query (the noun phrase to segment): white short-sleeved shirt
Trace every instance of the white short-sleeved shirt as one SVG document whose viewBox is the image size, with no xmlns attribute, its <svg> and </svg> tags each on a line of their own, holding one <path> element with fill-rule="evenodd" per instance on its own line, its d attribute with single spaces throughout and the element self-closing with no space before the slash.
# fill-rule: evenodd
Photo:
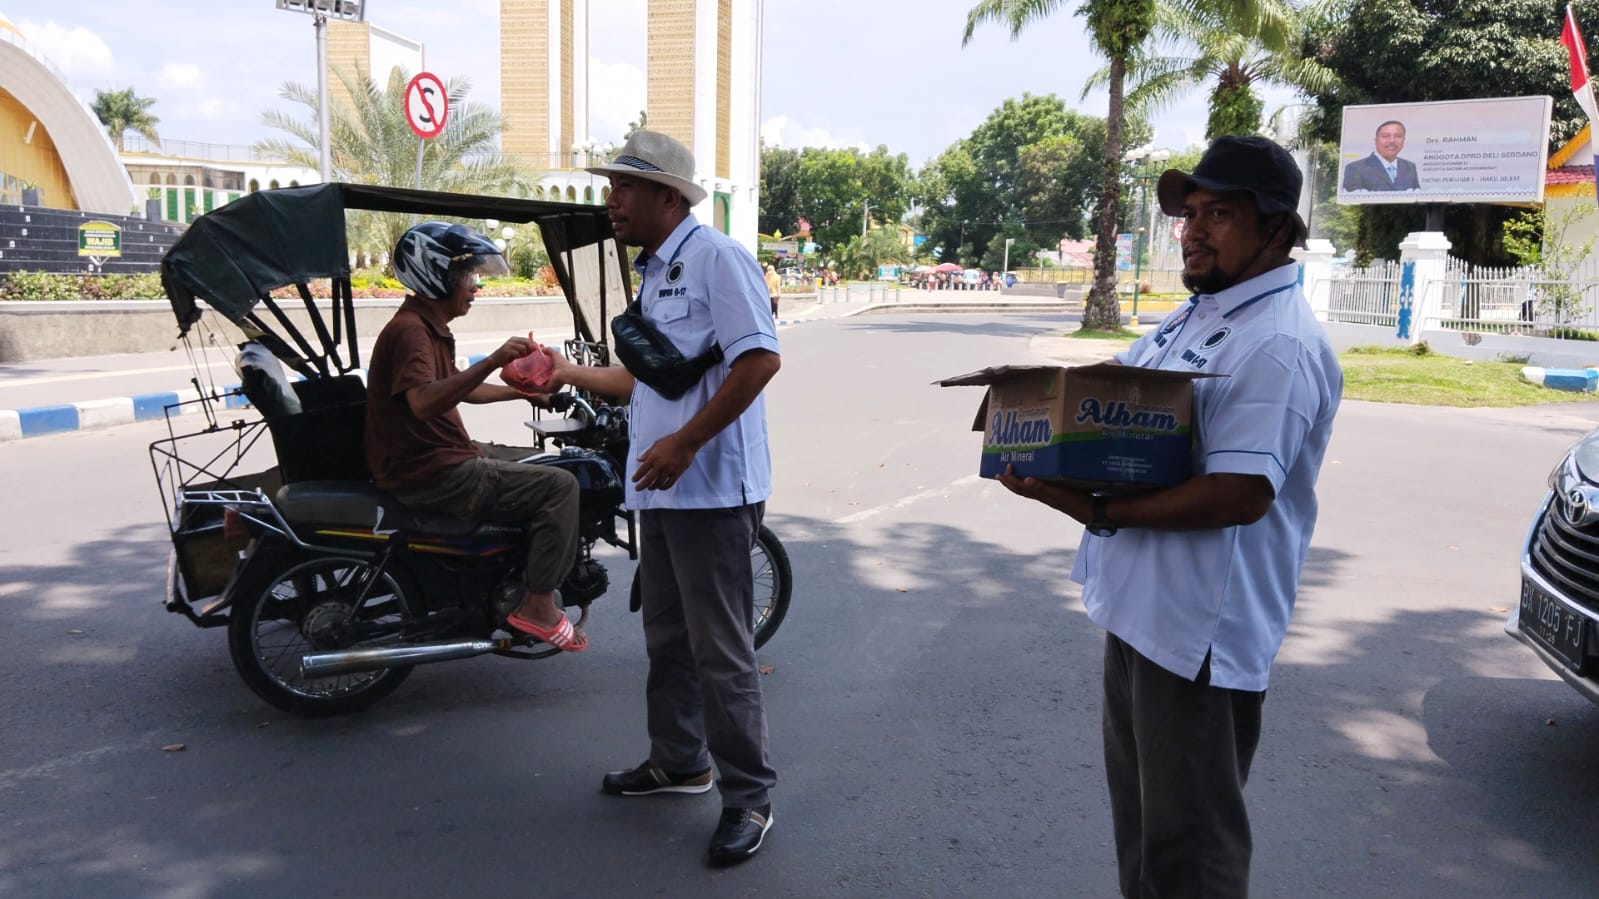
<svg viewBox="0 0 1599 899">
<path fill-rule="evenodd" d="M 1248 526 L 1188 531 L 1126 527 L 1108 538 L 1085 533 L 1070 577 L 1084 586 L 1084 603 L 1092 620 L 1168 671 L 1193 680 L 1210 652 L 1210 684 L 1221 688 L 1265 691 L 1271 664 L 1284 638 L 1317 513 L 1315 486 L 1342 393 L 1343 377 L 1338 361 L 1299 286 L 1299 266 L 1290 263 L 1213 295 L 1197 295 L 1116 358 L 1123 363 L 1142 367 L 1229 375 L 1195 382 L 1195 474 L 1226 473 L 1261 475 L 1270 481 L 1276 496 L 1264 518 Z"/>
<path fill-rule="evenodd" d="M 630 410 L 630 456 L 627 461 L 626 506 L 632 510 L 729 508 L 764 501 L 771 495 L 771 467 L 764 408 L 764 394 L 757 396 L 741 416 L 700 449 L 691 465 L 670 489 L 639 491 L 632 485 L 638 457 L 657 440 L 679 430 L 708 403 L 725 381 L 732 362 L 750 349 L 779 350 L 765 279 L 755 258 L 731 237 L 699 224 L 691 214 L 669 235 L 656 255 L 642 254 L 636 262 L 642 311 L 687 359 L 700 355 L 717 342 L 725 358 L 707 371 L 701 381 L 678 399 L 669 400 L 639 380 L 632 391 Z"/>
</svg>

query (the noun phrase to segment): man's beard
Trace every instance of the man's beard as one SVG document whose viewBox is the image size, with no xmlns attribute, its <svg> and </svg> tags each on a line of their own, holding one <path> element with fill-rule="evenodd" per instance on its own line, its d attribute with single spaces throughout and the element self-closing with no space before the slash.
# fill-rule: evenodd
<svg viewBox="0 0 1599 899">
<path fill-rule="evenodd" d="M 1238 282 L 1238 273 L 1229 273 L 1219 267 L 1214 267 L 1209 271 L 1200 275 L 1190 275 L 1186 271 L 1181 275 L 1181 280 L 1185 287 L 1195 294 L 1215 294 L 1232 286 Z"/>
</svg>

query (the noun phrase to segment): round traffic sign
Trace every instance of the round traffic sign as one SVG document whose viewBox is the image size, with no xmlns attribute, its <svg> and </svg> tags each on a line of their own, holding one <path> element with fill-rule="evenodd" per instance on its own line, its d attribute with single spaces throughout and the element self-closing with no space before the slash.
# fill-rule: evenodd
<svg viewBox="0 0 1599 899">
<path fill-rule="evenodd" d="M 407 85 L 404 97 L 404 110 L 408 125 L 421 139 L 430 139 L 442 133 L 448 118 L 448 97 L 443 84 L 437 76 L 428 72 L 420 72 Z"/>
</svg>

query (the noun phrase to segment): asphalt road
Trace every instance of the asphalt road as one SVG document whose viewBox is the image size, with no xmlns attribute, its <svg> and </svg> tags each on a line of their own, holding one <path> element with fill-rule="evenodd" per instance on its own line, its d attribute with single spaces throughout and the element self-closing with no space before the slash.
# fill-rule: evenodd
<svg viewBox="0 0 1599 899">
<path fill-rule="evenodd" d="M 768 846 L 745 866 L 713 872 L 700 861 L 719 806 L 714 796 L 617 799 L 598 794 L 599 775 L 643 759 L 643 639 L 619 589 L 596 604 L 587 653 L 534 663 L 487 658 L 420 668 L 398 692 L 367 713 L 333 720 L 297 720 L 260 703 L 233 674 L 222 632 L 198 630 L 160 608 L 166 537 L 144 447 L 164 432 L 156 422 L 0 444 L 0 896 L 63 896 L 1110 896 L 1116 889 L 1098 738 L 1100 637 L 1066 578 L 1080 528 L 977 477 L 976 390 L 929 387 L 933 379 L 998 362 L 1038 361 L 1049 316 L 929 315 L 838 319 L 784 331 L 784 370 L 768 392 L 778 479 L 768 518 L 795 562 L 795 608 L 762 655 L 774 761 L 781 779 Z M 1255 894 L 1290 897 L 1585 895 L 1599 882 L 1599 714 L 1501 631 L 1517 593 L 1517 550 L 1550 466 L 1599 416 L 1596 403 L 1508 410 L 1455 410 L 1345 403 L 1321 480 L 1322 513 L 1291 633 L 1276 667 L 1249 798 L 1256 836 Z M 512 409 L 472 409 L 469 423 L 481 437 L 526 440 Z M 631 563 L 611 554 L 613 579 L 625 585 Z"/>
</svg>

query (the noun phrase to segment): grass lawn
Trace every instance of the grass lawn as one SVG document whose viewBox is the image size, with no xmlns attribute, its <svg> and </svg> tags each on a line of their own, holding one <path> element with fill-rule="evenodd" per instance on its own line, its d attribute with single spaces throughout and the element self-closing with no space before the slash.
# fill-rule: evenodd
<svg viewBox="0 0 1599 899">
<path fill-rule="evenodd" d="M 1522 363 L 1478 361 L 1474 362 L 1436 353 L 1417 354 L 1411 350 L 1357 346 L 1339 356 L 1345 379 L 1344 398 L 1379 402 L 1462 407 L 1500 407 L 1571 402 L 1593 399 L 1592 395 L 1556 390 L 1531 384 L 1521 378 Z"/>
<path fill-rule="evenodd" d="M 1345 381 L 1343 398 L 1376 402 L 1459 407 L 1502 407 L 1575 402 L 1594 399 L 1593 395 L 1556 390 L 1528 383 L 1519 375 L 1523 363 L 1509 362 L 1472 361 L 1432 352 L 1419 353 L 1408 349 L 1377 347 L 1355 347 L 1340 355 Z M 1119 333 L 1074 331 L 1065 335 L 1077 339 L 1130 343 L 1139 333 L 1125 328 Z"/>
</svg>

